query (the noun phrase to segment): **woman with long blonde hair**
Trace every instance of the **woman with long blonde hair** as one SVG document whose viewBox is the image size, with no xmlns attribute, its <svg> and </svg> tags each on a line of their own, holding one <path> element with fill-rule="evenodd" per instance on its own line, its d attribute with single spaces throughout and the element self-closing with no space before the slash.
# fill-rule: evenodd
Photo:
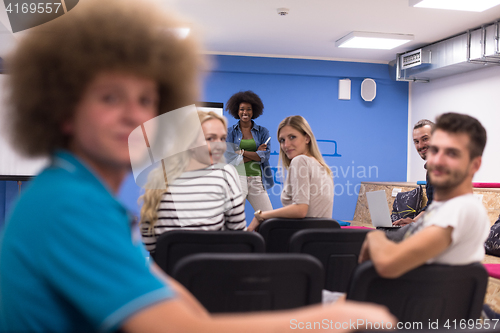
<svg viewBox="0 0 500 333">
<path fill-rule="evenodd" d="M 332 218 L 334 190 L 332 172 L 323 159 L 311 128 L 305 119 L 300 116 L 291 116 L 284 119 L 278 127 L 278 140 L 280 144 L 280 156 L 281 162 L 287 171 L 287 175 L 281 195 L 282 208 L 264 212 L 259 210 L 255 212 L 255 216 L 248 228 L 249 231 L 256 230 L 262 221 L 277 217 L 286 218 L 323 217 Z"/>
<path fill-rule="evenodd" d="M 181 154 L 177 159 L 179 163 L 165 163 L 178 170 L 170 170 L 169 174 L 175 176 L 175 180 L 165 186 L 166 178 L 163 168 L 156 169 L 150 175 L 145 193 L 141 198 L 144 202 L 141 211 L 141 219 L 140 226 L 143 241 L 147 250 L 154 254 L 157 238 L 163 233 L 170 230 L 241 230 L 245 229 L 246 225 L 241 187 L 236 169 L 231 165 L 221 163 L 226 147 L 227 124 L 225 118 L 213 112 L 206 112 L 198 111 L 202 132 L 196 143 L 196 148 L 191 149 L 185 154 Z M 208 145 L 198 145 L 204 140 Z"/>
</svg>

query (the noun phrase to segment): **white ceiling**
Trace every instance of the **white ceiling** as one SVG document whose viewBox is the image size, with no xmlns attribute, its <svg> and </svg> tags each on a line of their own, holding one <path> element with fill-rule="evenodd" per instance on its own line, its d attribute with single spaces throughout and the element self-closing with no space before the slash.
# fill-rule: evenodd
<svg viewBox="0 0 500 333">
<path fill-rule="evenodd" d="M 207 53 L 288 57 L 341 60 L 387 63 L 396 58 L 396 53 L 407 51 L 435 42 L 500 19 L 500 5 L 480 13 L 408 7 L 408 0 L 160 0 L 167 6 L 172 7 L 193 22 L 194 30 L 200 34 Z M 363 31 L 408 34 L 414 35 L 413 41 L 392 50 L 343 49 L 335 47 L 335 41 L 352 31 Z M 279 16 L 276 9 L 281 7 L 289 8 L 289 15 Z"/>
<path fill-rule="evenodd" d="M 207 53 L 323 59 L 387 63 L 396 58 L 396 53 L 412 50 L 420 47 L 500 19 L 500 5 L 480 13 L 409 7 L 408 0 L 156 0 L 180 13 L 192 23 L 193 30 L 200 36 Z M 414 34 L 414 41 L 392 50 L 343 49 L 335 47 L 335 41 L 352 31 L 363 31 L 406 34 Z M 2 3 L 0 5 L 0 56 L 3 56 L 15 46 L 15 39 L 23 32 L 12 35 L 1 23 L 8 20 Z M 289 8 L 289 15 L 279 16 L 276 9 L 281 7 Z"/>
</svg>

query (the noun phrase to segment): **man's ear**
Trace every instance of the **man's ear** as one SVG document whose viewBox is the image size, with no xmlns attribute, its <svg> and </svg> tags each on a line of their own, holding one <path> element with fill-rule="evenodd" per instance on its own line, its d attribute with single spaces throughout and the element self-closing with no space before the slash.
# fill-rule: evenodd
<svg viewBox="0 0 500 333">
<path fill-rule="evenodd" d="M 482 163 L 482 156 L 478 156 L 474 158 L 473 158 L 471 162 L 471 172 L 472 170 L 474 175 L 479 169 Z"/>
</svg>

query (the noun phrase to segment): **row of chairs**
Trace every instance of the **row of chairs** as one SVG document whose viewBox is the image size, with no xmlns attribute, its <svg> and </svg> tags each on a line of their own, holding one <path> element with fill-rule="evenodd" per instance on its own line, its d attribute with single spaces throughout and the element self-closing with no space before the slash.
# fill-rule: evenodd
<svg viewBox="0 0 500 333">
<path fill-rule="evenodd" d="M 292 254 L 264 253 L 269 242 L 277 239 L 279 232 L 271 228 L 267 232 L 263 222 L 260 233 L 173 231 L 163 234 L 158 241 L 155 259 L 159 266 L 190 290 L 210 312 L 234 312 L 287 309 L 321 302 L 321 289 L 347 291 L 347 299 L 385 304 L 400 321 L 437 320 L 444 323 L 446 319 L 479 319 L 487 281 L 487 274 L 481 264 L 462 266 L 425 265 L 396 279 L 380 279 L 370 261 L 357 266 L 357 258 L 367 230 L 324 227 L 323 229 L 295 230 L 293 221 L 284 231 L 289 242 L 286 247 Z M 300 226 L 300 220 L 295 226 Z"/>
<path fill-rule="evenodd" d="M 274 218 L 263 221 L 258 230 L 259 234 L 261 234 L 264 239 L 266 246 L 266 253 L 283 253 L 288 252 L 290 239 L 298 230 L 313 229 L 325 229 L 329 230 L 336 229 L 341 229 L 339 224 L 335 219 L 321 218 L 287 219 L 282 218 Z"/>
<path fill-rule="evenodd" d="M 320 262 L 313 257 L 303 254 L 240 253 L 236 254 L 218 253 L 203 253 L 188 256 L 181 260 L 175 267 L 172 276 L 189 290 L 211 313 L 224 312 L 240 312 L 278 310 L 289 309 L 322 302 L 323 268 Z"/>
<path fill-rule="evenodd" d="M 173 277 L 186 287 L 211 313 L 261 311 L 289 309 L 322 302 L 323 269 L 321 263 L 313 257 L 303 254 L 269 254 L 263 253 L 237 254 L 204 253 L 189 256 L 180 261 L 174 270 Z M 480 263 L 462 266 L 434 265 L 424 265 L 396 279 L 387 279 L 379 277 L 371 261 L 366 261 L 356 268 L 347 293 L 347 299 L 385 305 L 402 323 L 422 323 L 426 324 L 437 322 L 441 326 L 454 320 L 474 320 L 480 317 L 487 281 L 487 273 Z"/>
<path fill-rule="evenodd" d="M 157 241 L 157 250 L 155 256 L 155 260 L 160 264 L 167 259 L 164 254 L 169 251 L 172 243 L 184 243 L 189 242 L 193 244 L 200 242 L 205 248 L 210 242 L 213 247 L 216 243 L 223 244 L 220 248 L 215 247 L 213 252 L 256 252 L 279 253 L 285 253 L 289 252 L 289 243 L 292 236 L 298 231 L 310 229 L 316 229 L 339 230 L 340 226 L 336 220 L 323 218 L 289 219 L 281 218 L 275 218 L 264 221 L 258 231 L 260 238 L 259 240 L 256 233 L 252 233 L 253 236 L 238 236 L 238 232 L 225 231 L 218 236 L 210 236 L 209 240 L 204 239 L 204 232 L 198 234 L 192 233 L 188 236 L 181 236 L 182 232 L 178 233 L 174 232 L 165 233 L 160 236 Z M 235 244 L 248 244 L 239 247 Z M 171 267 L 166 269 L 170 273 Z M 265 247 L 260 247 L 262 243 Z"/>
<path fill-rule="evenodd" d="M 288 252 L 309 254 L 318 259 L 324 268 L 324 289 L 335 291 L 345 292 L 353 270 L 356 266 L 361 246 L 368 230 L 352 229 L 341 229 L 335 220 L 323 219 L 302 220 L 290 219 L 270 219 L 263 223 L 259 233 L 244 233 L 235 231 L 213 232 L 208 233 L 204 231 L 171 231 L 160 236 L 158 240 L 154 260 L 168 274 L 172 274 L 177 262 L 188 255 L 204 252 L 215 253 L 281 253 Z"/>
</svg>

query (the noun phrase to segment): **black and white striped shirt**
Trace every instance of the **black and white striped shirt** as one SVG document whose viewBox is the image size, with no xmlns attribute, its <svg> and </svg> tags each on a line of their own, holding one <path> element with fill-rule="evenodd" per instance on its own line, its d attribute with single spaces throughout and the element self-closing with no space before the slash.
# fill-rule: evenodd
<svg viewBox="0 0 500 333">
<path fill-rule="evenodd" d="M 236 169 L 231 165 L 217 164 L 204 169 L 189 171 L 185 172 L 174 181 L 168 185 L 167 191 L 163 194 L 158 210 L 158 219 L 154 227 L 154 235 L 149 234 L 149 223 L 143 223 L 141 227 L 142 239 L 148 251 L 154 252 L 157 238 L 164 232 L 171 230 L 205 230 L 209 231 L 220 230 L 244 230 L 246 226 L 243 197 L 240 182 Z"/>
</svg>

